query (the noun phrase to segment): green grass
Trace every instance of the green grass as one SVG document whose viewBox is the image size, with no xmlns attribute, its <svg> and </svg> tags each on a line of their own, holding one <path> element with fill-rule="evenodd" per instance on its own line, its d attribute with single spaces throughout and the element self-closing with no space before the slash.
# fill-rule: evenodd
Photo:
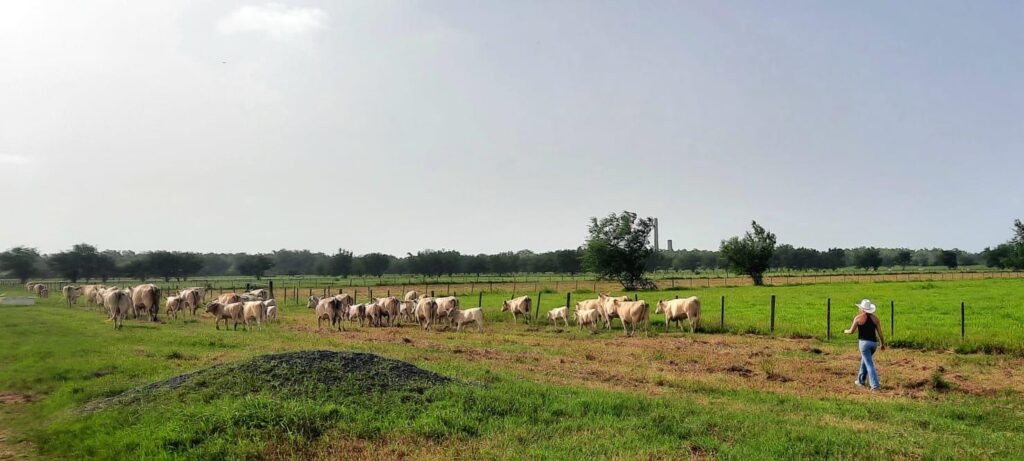
<svg viewBox="0 0 1024 461">
<path fill-rule="evenodd" d="M 770 334 L 770 298 L 776 296 L 775 336 L 827 338 L 827 300 L 831 299 L 833 340 L 842 343 L 856 341 L 855 337 L 842 335 L 858 311 L 854 305 L 864 298 L 872 299 L 878 307 L 876 314 L 883 322 L 883 331 L 893 346 L 928 349 L 954 349 L 963 353 L 986 352 L 1024 354 L 1024 281 L 1012 279 L 961 281 L 850 283 L 791 285 L 770 287 L 737 287 L 680 289 L 657 292 L 615 293 L 646 300 L 652 306 L 652 323 L 660 330 L 664 328 L 663 317 L 653 313 L 657 300 L 698 295 L 702 302 L 703 325 L 706 331 L 742 333 Z M 509 297 L 512 293 L 485 293 L 482 300 L 488 322 L 509 321 L 508 315 L 500 312 L 501 301 Z M 566 293 L 544 294 L 540 296 L 541 315 L 552 308 L 565 305 Z M 480 298 L 476 295 L 459 296 L 463 306 L 477 306 Z M 965 338 L 960 337 L 960 302 L 965 302 Z M 571 296 L 571 303 L 596 296 L 584 293 Z M 725 296 L 725 325 L 721 329 L 721 299 Z M 895 312 L 895 331 L 890 331 L 891 312 Z M 520 292 L 515 295 L 529 294 L 537 304 L 537 293 Z"/>
<path fill-rule="evenodd" d="M 807 397 L 675 379 L 662 381 L 676 391 L 653 397 L 642 392 L 552 385 L 474 362 L 433 343 L 339 343 L 343 333 L 315 334 L 287 327 L 309 324 L 309 311 L 289 304 L 283 308 L 283 324 L 252 332 L 216 331 L 209 320 L 154 324 L 130 321 L 116 333 L 95 308 L 63 308 L 57 295 L 33 307 L 0 307 L 0 391 L 41 396 L 36 403 L 0 406 L 0 426 L 12 432 L 14 439 L 29 439 L 43 458 L 147 458 L 236 459 L 274 455 L 288 457 L 327 456 L 333 446 L 352 440 L 403 446 L 424 457 L 449 458 L 457 453 L 467 457 L 512 459 L 677 458 L 706 455 L 727 459 L 829 458 L 842 459 L 1013 459 L 1024 451 L 1024 405 L 1017 394 L 977 396 L 950 391 L 926 400 Z M 718 293 L 727 295 L 727 327 L 736 330 L 756 327 L 767 331 L 767 296 L 778 295 L 777 333 L 787 335 L 824 329 L 824 297 L 832 296 L 837 332 L 853 313 L 852 304 L 863 297 L 898 300 L 897 336 L 955 343 L 959 330 L 940 312 L 952 301 L 958 320 L 960 296 L 969 301 L 969 313 L 978 313 L 967 330 L 979 340 L 1019 344 L 1020 305 L 999 305 L 1022 299 L 1020 281 L 859 284 L 698 290 L 669 293 L 703 297 L 707 320 L 716 319 Z M 296 350 L 344 348 L 396 357 L 458 380 L 422 393 L 296 395 L 271 392 L 170 394 L 135 404 L 82 414 L 82 406 L 97 399 L 114 396 L 134 387 L 213 365 L 264 354 Z M 501 336 L 509 352 L 530 350 L 528 328 L 515 336 L 502 336 L 513 328 L 495 306 L 508 294 L 485 294 L 489 335 Z M 451 344 L 468 344 L 492 336 L 441 334 L 431 336 Z M 565 295 L 544 294 L 540 300 L 544 310 L 565 303 Z M 775 364 L 765 359 L 753 367 L 774 371 Z M 589 334 L 570 333 L 569 339 L 588 340 Z M 645 293 L 640 296 L 653 302 L 661 294 Z M 935 388 L 945 383 L 937 374 Z M 465 306 L 477 304 L 467 296 Z"/>
</svg>

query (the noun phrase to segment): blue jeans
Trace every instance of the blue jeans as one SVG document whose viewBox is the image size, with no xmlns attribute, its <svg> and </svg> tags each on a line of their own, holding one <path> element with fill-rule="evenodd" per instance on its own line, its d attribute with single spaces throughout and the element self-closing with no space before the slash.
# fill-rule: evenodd
<svg viewBox="0 0 1024 461">
<path fill-rule="evenodd" d="M 873 341 L 859 340 L 859 348 L 862 357 L 859 374 L 858 373 L 857 383 L 863 385 L 866 378 L 870 378 L 870 385 L 872 389 L 877 389 L 880 387 L 877 372 L 873 360 L 873 355 L 877 348 L 877 343 Z"/>
</svg>

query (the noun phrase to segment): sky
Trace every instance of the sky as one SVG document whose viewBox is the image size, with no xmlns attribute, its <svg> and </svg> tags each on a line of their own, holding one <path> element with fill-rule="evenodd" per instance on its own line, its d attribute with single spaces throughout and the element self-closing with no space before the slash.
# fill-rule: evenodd
<svg viewBox="0 0 1024 461">
<path fill-rule="evenodd" d="M 552 1 L 167 2 L 11 0 L 0 8 L 0 248 L 28 245 L 50 253 L 84 241 L 104 249 L 257 252 L 282 248 L 403 254 L 424 249 L 454 249 L 466 253 L 572 248 L 584 242 L 589 218 L 625 210 L 659 218 L 661 238 L 680 248 L 716 249 L 723 238 L 743 233 L 755 219 L 787 243 L 815 248 L 868 246 L 953 247 L 974 251 L 1009 240 L 1012 220 L 1024 216 L 1024 3 L 989 1 L 820 2 Z"/>
</svg>

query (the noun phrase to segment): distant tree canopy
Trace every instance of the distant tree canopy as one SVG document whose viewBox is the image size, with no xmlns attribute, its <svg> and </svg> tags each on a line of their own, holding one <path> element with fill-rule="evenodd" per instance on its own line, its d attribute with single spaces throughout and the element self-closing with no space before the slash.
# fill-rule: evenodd
<svg viewBox="0 0 1024 461">
<path fill-rule="evenodd" d="M 269 256 L 261 254 L 256 255 L 251 255 L 244 258 L 238 263 L 238 270 L 241 274 L 253 276 L 258 280 L 262 278 L 265 272 L 275 265 L 273 261 Z"/>
<path fill-rule="evenodd" d="M 26 283 L 28 279 L 39 273 L 38 265 L 41 260 L 41 256 L 36 249 L 19 246 L 10 249 L 0 254 L 0 271 L 3 271 L 19 279 L 22 283 Z"/>
<path fill-rule="evenodd" d="M 0 253 L 0 273 L 23 280 L 33 277 L 62 278 L 73 281 L 117 277 L 179 279 L 202 276 L 243 275 L 249 276 L 314 275 L 345 277 L 356 275 L 414 274 L 429 277 L 453 274 L 488 274 L 547 273 L 574 274 L 591 270 L 597 254 L 620 261 L 608 267 L 619 276 L 607 271 L 597 272 L 602 278 L 626 281 L 624 285 L 644 286 L 645 272 L 668 270 L 701 272 L 725 268 L 749 276 L 749 268 L 762 275 L 768 270 L 833 270 L 850 267 L 859 267 L 876 270 L 881 267 L 942 266 L 957 268 L 979 264 L 1002 269 L 1024 269 L 1024 224 L 1015 219 L 1011 239 L 977 254 L 955 249 L 858 248 L 820 250 L 786 244 L 774 245 L 774 235 L 762 229 L 764 242 L 757 240 L 758 230 L 747 234 L 764 245 L 772 237 L 773 247 L 766 266 L 758 259 L 737 258 L 730 249 L 767 248 L 755 245 L 745 237 L 726 240 L 718 251 L 694 249 L 655 252 L 650 248 L 648 223 L 632 214 L 624 213 L 599 220 L 591 219 L 591 230 L 596 230 L 600 238 L 595 240 L 588 236 L 587 244 L 578 248 L 541 252 L 527 250 L 505 251 L 489 254 L 462 254 L 454 250 L 425 250 L 398 257 L 376 252 L 355 256 L 351 251 L 340 249 L 333 254 L 303 250 L 277 250 L 271 254 L 253 255 L 242 253 L 198 253 L 157 251 L 138 253 L 131 251 L 98 250 L 90 244 L 79 244 L 66 251 L 43 255 L 30 248 L 16 247 Z M 602 242 L 617 242 L 621 249 L 603 251 Z M 633 225 L 626 225 L 624 220 L 633 219 Z M 633 260 L 643 255 L 638 266 Z M 950 265 L 955 255 L 956 266 Z M 617 255 L 630 256 L 620 260 Z M 625 236 L 615 235 L 623 230 Z"/>
<path fill-rule="evenodd" d="M 756 221 L 752 221 L 752 231 L 746 232 L 743 238 L 735 237 L 722 241 L 720 249 L 720 253 L 728 262 L 732 271 L 750 276 L 755 285 L 763 285 L 763 276 L 770 266 L 776 243 L 776 236 L 759 225 Z"/>
<path fill-rule="evenodd" d="M 897 251 L 895 259 L 895 264 L 905 268 L 907 266 L 911 264 L 913 254 L 910 250 L 906 249 L 901 249 Z"/>
<path fill-rule="evenodd" d="M 71 250 L 51 255 L 47 262 L 51 269 L 58 274 L 74 283 L 81 278 L 102 278 L 104 281 L 114 273 L 115 266 L 112 257 L 106 254 L 100 254 L 94 246 L 87 244 L 75 244 Z"/>
<path fill-rule="evenodd" d="M 636 213 L 625 211 L 619 214 L 612 214 L 602 219 L 592 218 L 589 230 L 589 236 L 584 246 L 583 265 L 591 272 L 595 273 L 602 279 L 618 280 L 626 290 L 652 287 L 653 283 L 644 277 L 646 262 L 654 252 L 650 242 L 650 235 L 654 226 L 653 218 L 638 218 Z"/>
<path fill-rule="evenodd" d="M 166 281 L 175 278 L 179 280 L 187 280 L 189 276 L 194 276 L 202 269 L 204 262 L 200 256 L 192 253 L 186 253 L 162 251 L 156 251 L 147 254 L 138 262 L 138 266 L 132 269 L 141 272 L 145 275 L 155 275 L 161 277 Z"/>
<path fill-rule="evenodd" d="M 989 267 L 1006 268 L 1020 270 L 1024 269 L 1024 224 L 1019 218 L 1013 222 L 1013 233 L 1010 240 L 993 248 L 986 248 L 983 253 L 985 262 Z"/>
<path fill-rule="evenodd" d="M 339 249 L 325 264 L 326 274 L 338 277 L 346 277 L 352 273 L 353 260 L 354 260 L 352 252 L 344 249 Z"/>
<path fill-rule="evenodd" d="M 878 248 L 871 247 L 867 248 L 861 248 L 854 252 L 854 265 L 859 268 L 877 270 L 882 264 L 882 258 L 880 250 Z"/>
<path fill-rule="evenodd" d="M 956 269 L 958 266 L 958 256 L 956 251 L 948 250 L 943 250 L 940 254 L 940 263 L 950 269 Z"/>
<path fill-rule="evenodd" d="M 356 265 L 359 269 L 360 274 L 370 275 L 378 277 L 382 276 L 391 264 L 392 256 L 381 253 L 370 253 L 356 258 Z"/>
</svg>

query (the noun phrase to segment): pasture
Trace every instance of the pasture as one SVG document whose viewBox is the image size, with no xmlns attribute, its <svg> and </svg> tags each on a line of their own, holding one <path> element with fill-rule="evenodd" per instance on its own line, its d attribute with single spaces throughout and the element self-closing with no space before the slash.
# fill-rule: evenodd
<svg viewBox="0 0 1024 461">
<path fill-rule="evenodd" d="M 38 455 L 45 458 L 283 458 L 300 457 L 369 459 L 532 458 L 726 458 L 1011 459 L 1024 452 L 1024 360 L 1021 356 L 1024 319 L 1024 285 L 1020 280 L 967 280 L 963 281 L 855 283 L 761 287 L 710 287 L 638 293 L 653 305 L 659 299 L 697 295 L 703 300 L 703 332 L 666 332 L 656 314 L 649 337 L 623 338 L 621 329 L 599 333 L 535 323 L 514 325 L 497 306 L 512 293 L 484 292 L 485 332 L 424 331 L 411 324 L 396 328 L 349 327 L 347 332 L 320 330 L 305 303 L 281 302 L 281 321 L 257 331 L 216 331 L 210 318 L 151 321 L 129 320 L 116 332 L 96 306 L 64 307 L 58 293 L 34 306 L 0 308 L 0 456 Z M 267 354 L 306 350 L 358 351 L 401 360 L 454 380 L 430 389 L 359 392 L 359 381 L 337 392 L 301 392 L 255 383 L 168 392 L 135 402 L 85 411 L 94 402 L 170 377 Z M 890 298 L 896 301 L 895 347 L 876 355 L 884 391 L 873 394 L 852 385 L 858 359 L 852 338 L 840 334 L 854 313 L 852 304 L 865 297 L 875 300 L 888 335 Z M 540 313 L 565 304 L 566 292 L 540 293 Z M 833 340 L 825 341 L 825 298 L 832 298 Z M 769 334 L 769 298 L 776 295 L 775 335 Z M 960 301 L 965 301 L 966 337 L 960 340 Z M 477 305 L 480 294 L 460 296 L 463 308 Z M 725 328 L 720 327 L 720 296 L 726 297 Z M 571 294 L 574 301 L 594 296 L 582 290 Z"/>
</svg>

